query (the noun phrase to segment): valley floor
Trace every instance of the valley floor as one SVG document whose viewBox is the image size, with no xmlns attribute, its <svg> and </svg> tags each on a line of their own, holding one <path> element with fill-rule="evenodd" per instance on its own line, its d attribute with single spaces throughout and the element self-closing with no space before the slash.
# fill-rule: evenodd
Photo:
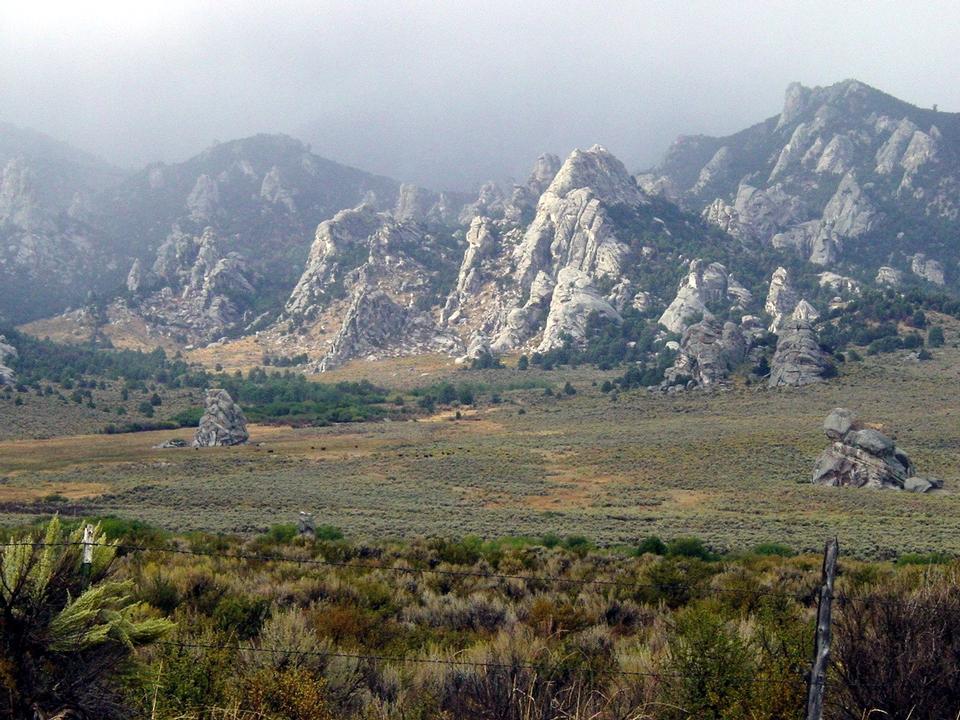
<svg viewBox="0 0 960 720">
<path fill-rule="evenodd" d="M 554 379 L 557 390 L 569 379 L 578 393 L 546 397 L 541 389 L 505 392 L 499 405 L 484 401 L 455 420 L 453 410 L 419 421 L 362 423 L 322 428 L 252 426 L 250 446 L 218 449 L 158 449 L 153 446 L 173 437 L 190 438 L 191 429 L 118 435 L 94 435 L 0 442 L 0 522 L 20 524 L 47 513 L 116 515 L 140 519 L 169 529 L 249 533 L 295 519 L 299 510 L 313 511 L 320 523 L 334 524 L 356 539 L 426 535 L 481 536 L 580 534 L 606 544 L 633 543 L 646 536 L 699 536 L 718 548 L 741 548 L 776 541 L 801 550 L 817 550 L 827 537 L 837 533 L 846 553 L 875 558 L 906 552 L 960 552 L 960 468 L 955 464 L 960 442 L 960 350 L 943 347 L 929 363 L 911 362 L 901 352 L 847 364 L 840 377 L 821 385 L 786 392 L 746 386 L 666 397 L 636 390 L 611 398 L 597 387 L 611 373 L 567 368 L 540 375 Z M 865 421 L 882 423 L 914 460 L 920 474 L 943 477 L 946 490 L 932 495 L 819 487 L 808 482 L 815 457 L 828 443 L 820 428 L 823 417 L 836 405 L 854 408 Z M 490 371 L 507 382 L 522 372 Z"/>
</svg>

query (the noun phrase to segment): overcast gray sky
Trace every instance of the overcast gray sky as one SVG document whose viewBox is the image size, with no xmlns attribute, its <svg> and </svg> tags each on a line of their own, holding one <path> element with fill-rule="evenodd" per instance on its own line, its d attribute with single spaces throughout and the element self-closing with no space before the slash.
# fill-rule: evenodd
<svg viewBox="0 0 960 720">
<path fill-rule="evenodd" d="M 487 178 L 521 177 L 542 151 L 562 153 L 600 141 L 635 170 L 656 162 L 677 133 L 727 134 L 778 112 L 786 85 L 795 79 L 812 86 L 854 77 L 916 104 L 960 111 L 960 4 L 953 2 L 679 2 L 567 2 L 563 0 L 322 2 L 246 0 L 103 0 L 0 0 L 0 119 L 40 130 L 123 165 L 184 159 L 212 143 L 261 132 L 286 132 L 310 143 L 319 154 L 372 171 L 434 187 L 470 188 Z"/>
</svg>

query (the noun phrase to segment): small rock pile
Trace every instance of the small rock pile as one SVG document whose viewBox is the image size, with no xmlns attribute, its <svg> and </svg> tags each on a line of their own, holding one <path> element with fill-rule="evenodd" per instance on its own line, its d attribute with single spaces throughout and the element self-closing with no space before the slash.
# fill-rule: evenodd
<svg viewBox="0 0 960 720">
<path fill-rule="evenodd" d="M 198 447 L 231 446 L 245 443 L 250 438 L 246 428 L 246 419 L 241 409 L 232 399 L 228 392 L 222 389 L 208 389 L 206 396 L 206 407 L 195 435 L 193 446 Z"/>
<path fill-rule="evenodd" d="M 817 459 L 812 478 L 814 483 L 832 486 L 887 488 L 923 492 L 942 488 L 942 481 L 932 478 L 917 477 L 911 460 L 891 439 L 876 429 L 865 427 L 858 422 L 854 413 L 846 408 L 835 408 L 824 421 L 823 428 L 826 435 L 833 442 Z"/>
</svg>

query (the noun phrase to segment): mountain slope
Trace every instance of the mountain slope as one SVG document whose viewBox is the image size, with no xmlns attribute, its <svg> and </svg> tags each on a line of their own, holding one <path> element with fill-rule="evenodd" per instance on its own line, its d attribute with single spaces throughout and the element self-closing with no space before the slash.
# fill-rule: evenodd
<svg viewBox="0 0 960 720">
<path fill-rule="evenodd" d="M 97 245 L 99 233 L 91 221 L 90 207 L 95 195 L 124 176 L 122 172 L 97 159 L 41 134 L 0 122 L 0 288 L 0 315 L 15 319 L 42 316 L 62 309 L 64 305 L 83 301 L 90 288 L 87 281 L 96 268 L 91 251 Z"/>
<path fill-rule="evenodd" d="M 160 331 L 172 329 L 189 343 L 205 342 L 240 331 L 259 316 L 263 322 L 279 310 L 302 270 L 316 225 L 342 209 L 366 201 L 379 208 L 393 208 L 400 189 L 396 182 L 319 158 L 300 142 L 285 136 L 260 135 L 215 146 L 181 164 L 151 166 L 105 195 L 101 217 L 106 251 L 127 259 L 128 306 Z"/>
<path fill-rule="evenodd" d="M 342 209 L 366 201 L 384 209 L 394 207 L 399 195 L 399 184 L 319 157 L 298 141 L 281 135 L 262 135 L 217 145 L 182 163 L 152 165 L 139 172 L 125 175 L 86 155 L 29 131 L 0 125 L 0 275 L 7 290 L 0 301 L 0 312 L 17 322 L 50 315 L 97 297 L 101 309 L 115 298 L 126 295 L 125 310 L 185 342 L 208 340 L 242 329 L 259 314 L 278 311 L 301 271 L 317 224 Z"/>
<path fill-rule="evenodd" d="M 759 244 L 789 250 L 822 267 L 873 279 L 881 266 L 891 266 L 936 284 L 955 283 L 960 250 L 956 235 L 960 226 L 960 114 L 920 109 L 854 80 L 848 80 L 825 88 L 790 85 L 781 114 L 731 136 L 720 138 L 700 136 L 678 138 L 658 167 L 638 178 L 643 187 L 679 202 L 748 244 Z"/>
</svg>

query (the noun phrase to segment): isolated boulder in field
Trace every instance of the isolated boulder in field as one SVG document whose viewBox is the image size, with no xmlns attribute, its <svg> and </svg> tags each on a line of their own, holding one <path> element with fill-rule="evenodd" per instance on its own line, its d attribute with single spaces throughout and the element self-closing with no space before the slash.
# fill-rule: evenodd
<svg viewBox="0 0 960 720">
<path fill-rule="evenodd" d="M 877 429 L 862 426 L 850 410 L 836 407 L 825 419 L 823 426 L 826 436 L 834 442 L 817 459 L 812 478 L 813 483 L 834 486 L 888 488 L 920 492 L 942 488 L 942 481 L 931 478 L 916 477 L 913 464 L 905 452 L 898 448 L 893 440 Z"/>
<path fill-rule="evenodd" d="M 228 392 L 222 389 L 209 389 L 206 395 L 206 407 L 197 429 L 193 445 L 197 447 L 227 446 L 243 444 L 250 438 L 246 428 L 246 419 L 241 409 L 232 399 Z"/>
</svg>

